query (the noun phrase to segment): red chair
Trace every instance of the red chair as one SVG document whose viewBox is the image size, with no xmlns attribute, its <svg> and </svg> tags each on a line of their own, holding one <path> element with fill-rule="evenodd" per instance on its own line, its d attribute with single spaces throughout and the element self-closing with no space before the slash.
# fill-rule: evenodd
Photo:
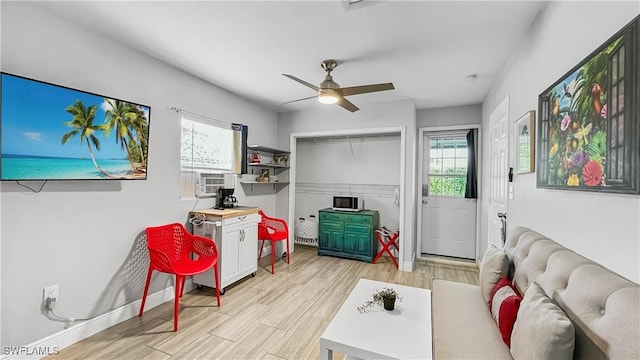
<svg viewBox="0 0 640 360">
<path fill-rule="evenodd" d="M 258 240 L 261 241 L 260 250 L 258 260 L 260 260 L 265 241 L 271 241 L 271 271 L 274 275 L 275 251 L 275 242 L 280 241 L 285 241 L 286 245 L 286 249 L 287 263 L 290 263 L 290 256 L 288 236 L 289 236 L 287 223 L 283 219 L 269 217 L 260 210 L 259 211 L 262 220 L 258 224 Z"/>
<path fill-rule="evenodd" d="M 193 235 L 188 232 L 182 224 L 174 223 L 155 227 L 147 227 L 146 232 L 150 259 L 150 263 L 141 305 L 139 315 L 142 316 L 148 292 L 150 281 L 154 270 L 175 275 L 174 331 L 178 330 L 179 300 L 183 294 L 186 275 L 190 276 L 207 271 L 213 267 L 216 287 L 217 306 L 220 306 L 220 292 L 218 268 L 218 252 L 215 242 L 210 239 Z"/>
</svg>

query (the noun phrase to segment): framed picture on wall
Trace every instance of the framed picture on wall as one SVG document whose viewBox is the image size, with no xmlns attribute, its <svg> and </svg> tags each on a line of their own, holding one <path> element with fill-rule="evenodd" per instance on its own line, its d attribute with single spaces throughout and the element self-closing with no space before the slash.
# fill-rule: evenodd
<svg viewBox="0 0 640 360">
<path fill-rule="evenodd" d="M 531 110 L 526 113 L 515 121 L 515 146 L 516 162 L 516 173 L 527 173 L 534 172 L 535 166 L 535 111 Z"/>
<path fill-rule="evenodd" d="M 639 16 L 632 21 L 539 95 L 537 145 L 537 188 L 640 194 L 640 70 L 640 33 Z M 556 53 L 549 56 L 562 56 Z"/>
</svg>

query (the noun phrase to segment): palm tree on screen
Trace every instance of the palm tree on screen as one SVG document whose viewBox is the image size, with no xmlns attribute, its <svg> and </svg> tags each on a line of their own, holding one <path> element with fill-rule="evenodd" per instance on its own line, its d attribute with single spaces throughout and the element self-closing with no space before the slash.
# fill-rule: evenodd
<svg viewBox="0 0 640 360">
<path fill-rule="evenodd" d="M 140 168 L 137 169 L 141 171 L 146 171 L 146 157 L 148 146 L 148 119 L 141 106 L 133 104 L 128 104 L 130 108 L 127 115 L 130 119 L 130 122 L 132 129 L 135 133 L 136 141 L 130 144 L 130 152 L 134 160 L 140 164 Z"/>
<path fill-rule="evenodd" d="M 93 152 L 92 145 L 99 151 L 100 149 L 100 144 L 99 139 L 94 135 L 98 131 L 104 131 L 105 129 L 104 125 L 93 125 L 95 114 L 98 106 L 94 105 L 87 107 L 82 101 L 78 100 L 73 104 L 68 106 L 65 111 L 72 115 L 71 121 L 63 122 L 64 125 L 73 129 L 63 135 L 61 139 L 61 144 L 64 145 L 73 137 L 79 135 L 81 145 L 86 140 L 87 148 L 95 167 L 103 174 L 108 177 L 114 177 L 98 165 Z"/>
<path fill-rule="evenodd" d="M 134 163 L 133 158 L 129 144 L 136 141 L 132 130 L 133 128 L 133 121 L 135 117 L 130 104 L 122 101 L 105 98 L 106 103 L 111 107 L 105 111 L 105 137 L 109 136 L 111 131 L 114 130 L 116 144 L 120 144 L 122 150 L 126 150 L 128 159 L 134 172 L 137 170 L 136 164 Z"/>
</svg>

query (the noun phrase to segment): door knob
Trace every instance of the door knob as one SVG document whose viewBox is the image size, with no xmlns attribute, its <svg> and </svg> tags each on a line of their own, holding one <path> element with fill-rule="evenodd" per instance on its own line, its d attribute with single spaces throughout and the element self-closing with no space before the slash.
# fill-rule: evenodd
<svg viewBox="0 0 640 360">
<path fill-rule="evenodd" d="M 426 200 L 422 200 L 422 204 L 426 204 L 429 202 Z"/>
</svg>

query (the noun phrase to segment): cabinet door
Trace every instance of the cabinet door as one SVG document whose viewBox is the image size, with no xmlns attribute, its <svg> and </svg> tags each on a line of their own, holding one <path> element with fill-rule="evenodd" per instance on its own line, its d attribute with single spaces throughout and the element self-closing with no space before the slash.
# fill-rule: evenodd
<svg viewBox="0 0 640 360">
<path fill-rule="evenodd" d="M 227 284 L 229 280 L 237 276 L 240 270 L 240 264 L 238 255 L 240 247 L 240 231 L 236 226 L 232 226 L 223 231 L 222 239 L 223 249 L 221 265 L 221 276 L 223 287 Z"/>
<path fill-rule="evenodd" d="M 344 222 L 324 221 L 321 220 L 320 224 L 319 235 L 319 247 L 322 249 L 340 251 L 342 251 L 343 244 L 342 246 L 344 231 Z"/>
<path fill-rule="evenodd" d="M 369 256 L 371 256 L 372 229 L 371 225 L 346 223 L 345 228 L 344 252 L 354 254 Z"/>
<path fill-rule="evenodd" d="M 244 275 L 255 272 L 257 269 L 257 224 L 254 222 L 250 222 L 243 225 L 239 230 L 239 270 L 240 274 Z"/>
</svg>

